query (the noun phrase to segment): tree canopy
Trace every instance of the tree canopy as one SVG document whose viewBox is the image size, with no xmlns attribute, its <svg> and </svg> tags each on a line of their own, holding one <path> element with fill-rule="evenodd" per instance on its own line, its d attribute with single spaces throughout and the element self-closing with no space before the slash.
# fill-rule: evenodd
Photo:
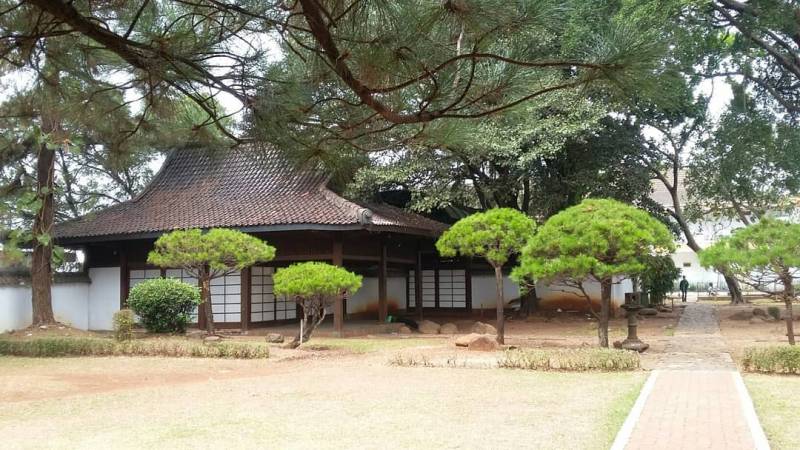
<svg viewBox="0 0 800 450">
<path fill-rule="evenodd" d="M 148 263 L 161 267 L 176 268 L 183 268 L 191 272 L 195 277 L 204 266 L 209 267 L 211 278 L 249 267 L 257 263 L 271 261 L 275 255 L 275 248 L 258 238 L 235 230 L 218 228 L 205 232 L 199 229 L 179 230 L 162 235 L 154 244 L 154 248 L 148 256 Z"/>
<path fill-rule="evenodd" d="M 800 225 L 772 218 L 764 218 L 758 222 L 735 231 L 730 235 L 719 240 L 700 253 L 700 260 L 703 265 L 711 267 L 721 264 L 727 265 L 738 276 L 754 287 L 771 292 L 769 288 L 772 283 L 795 279 L 800 268 Z"/>
<path fill-rule="evenodd" d="M 644 211 L 617 201 L 608 199 L 588 199 L 553 216 L 540 226 L 536 234 L 523 249 L 519 267 L 513 272 L 519 278 L 531 275 L 534 279 L 555 280 L 566 278 L 581 280 L 588 277 L 599 280 L 617 276 L 628 276 L 640 273 L 648 267 L 647 257 L 672 252 L 675 247 L 672 235 L 665 225 Z"/>
<path fill-rule="evenodd" d="M 362 277 L 352 273 L 341 267 L 319 262 L 295 263 L 285 268 L 279 268 L 273 276 L 274 294 L 285 296 L 292 301 L 297 297 L 307 298 L 312 297 L 328 297 L 332 299 L 346 291 L 351 294 L 356 292 L 361 286 Z"/>
<path fill-rule="evenodd" d="M 495 208 L 487 211 L 473 214 L 460 220 L 443 233 L 435 245 L 441 256 L 450 257 L 458 255 L 483 257 L 494 267 L 503 266 L 512 255 L 519 253 L 525 243 L 533 234 L 535 230 L 535 222 L 524 214 L 509 208 Z"/>
</svg>

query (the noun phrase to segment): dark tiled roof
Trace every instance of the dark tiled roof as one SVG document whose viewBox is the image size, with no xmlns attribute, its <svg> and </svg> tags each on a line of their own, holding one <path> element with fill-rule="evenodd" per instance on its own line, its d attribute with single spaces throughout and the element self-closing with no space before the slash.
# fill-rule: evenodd
<svg viewBox="0 0 800 450">
<path fill-rule="evenodd" d="M 162 169 L 144 191 L 134 199 L 77 219 L 58 224 L 56 230 L 57 239 L 78 242 L 84 238 L 153 234 L 176 229 L 224 227 L 268 231 L 272 229 L 292 228 L 296 229 L 325 227 L 348 229 L 382 230 L 425 235 L 438 235 L 447 225 L 388 205 L 360 205 L 342 198 L 326 187 L 327 176 L 319 170 L 295 167 L 277 150 L 255 145 L 249 145 L 223 150 L 191 148 L 172 151 Z"/>
<path fill-rule="evenodd" d="M 21 271 L 14 270 L 10 271 L 0 270 L 0 286 L 27 286 L 31 283 L 29 270 Z M 60 273 L 58 272 L 53 274 L 53 282 L 56 284 L 83 283 L 88 283 L 91 281 L 88 275 L 82 272 L 66 273 Z"/>
</svg>

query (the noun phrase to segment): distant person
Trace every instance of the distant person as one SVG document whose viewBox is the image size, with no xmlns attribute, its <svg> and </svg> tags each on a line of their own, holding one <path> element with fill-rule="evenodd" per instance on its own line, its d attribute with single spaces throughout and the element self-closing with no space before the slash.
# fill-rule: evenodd
<svg viewBox="0 0 800 450">
<path fill-rule="evenodd" d="M 682 302 L 687 302 L 687 298 L 689 286 L 689 282 L 687 280 L 685 276 L 683 276 L 682 279 L 679 284 L 679 290 L 680 288 Z"/>
</svg>

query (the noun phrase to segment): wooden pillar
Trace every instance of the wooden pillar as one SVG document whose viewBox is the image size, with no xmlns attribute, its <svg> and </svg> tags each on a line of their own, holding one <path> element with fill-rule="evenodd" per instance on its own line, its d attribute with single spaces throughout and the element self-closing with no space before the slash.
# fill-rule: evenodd
<svg viewBox="0 0 800 450">
<path fill-rule="evenodd" d="M 415 290 L 415 306 L 417 310 L 418 319 L 421 321 L 423 320 L 423 309 L 422 268 L 422 253 L 419 251 L 417 251 L 415 269 L 414 267 Z"/>
<path fill-rule="evenodd" d="M 241 324 L 241 328 L 244 333 L 246 333 L 250 325 L 251 295 L 251 268 L 248 267 L 243 269 L 240 274 L 240 302 Z"/>
<path fill-rule="evenodd" d="M 122 247 L 119 249 L 120 271 L 120 309 L 123 309 L 127 307 L 127 301 L 130 285 L 130 278 L 126 248 Z"/>
<path fill-rule="evenodd" d="M 342 295 L 341 294 L 336 297 L 334 305 L 334 328 L 335 332 L 339 337 L 343 337 L 344 307 Z M 336 236 L 333 241 L 332 254 L 332 264 L 338 266 L 343 266 L 343 246 L 341 241 Z"/>
<path fill-rule="evenodd" d="M 378 286 L 379 290 L 378 309 L 378 320 L 381 322 L 385 322 L 388 315 L 387 292 L 387 247 L 385 242 L 381 241 L 380 255 L 378 271 Z"/>
<path fill-rule="evenodd" d="M 465 266 L 465 288 L 466 312 L 472 312 L 472 280 L 471 259 L 466 259 Z"/>
<path fill-rule="evenodd" d="M 435 298 L 434 305 L 434 309 L 438 309 L 440 305 L 440 297 L 439 272 L 438 261 L 434 269 L 434 281 L 435 291 L 434 298 Z"/>
</svg>

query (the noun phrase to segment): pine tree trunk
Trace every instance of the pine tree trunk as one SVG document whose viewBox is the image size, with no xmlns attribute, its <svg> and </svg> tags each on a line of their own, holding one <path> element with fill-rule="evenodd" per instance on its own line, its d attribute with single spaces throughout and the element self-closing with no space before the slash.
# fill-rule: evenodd
<svg viewBox="0 0 800 450">
<path fill-rule="evenodd" d="M 215 334 L 215 330 L 211 300 L 210 289 L 210 280 L 208 272 L 204 269 L 201 276 L 201 295 L 206 321 L 206 327 L 207 335 L 211 336 Z"/>
<path fill-rule="evenodd" d="M 37 198 L 41 203 L 33 223 L 33 249 L 31 263 L 32 309 L 32 326 L 55 323 L 52 305 L 51 287 L 52 277 L 52 256 L 53 252 L 52 233 L 54 221 L 54 172 L 55 152 L 44 144 L 40 144 L 37 160 Z"/>
<path fill-rule="evenodd" d="M 496 325 L 497 333 L 497 342 L 500 344 L 504 344 L 504 309 L 505 305 L 502 273 L 502 269 L 499 265 L 494 267 L 495 273 L 497 302 L 496 306 L 497 310 L 497 321 Z"/>
<path fill-rule="evenodd" d="M 793 302 L 795 294 L 793 284 L 792 286 L 793 277 L 787 273 L 783 278 L 784 290 L 784 298 L 786 309 L 786 319 L 785 317 L 788 341 L 790 345 L 795 345 L 794 325 L 793 324 L 794 319 L 793 314 Z"/>
<path fill-rule="evenodd" d="M 731 296 L 731 304 L 744 304 L 745 302 L 741 290 L 740 286 L 738 282 L 734 276 L 726 269 L 725 270 L 721 270 L 730 294 Z"/>
<path fill-rule="evenodd" d="M 608 349 L 609 345 L 608 329 L 609 325 L 612 280 L 608 278 L 601 280 L 601 305 L 600 316 L 598 326 L 598 331 L 599 345 Z"/>
</svg>

